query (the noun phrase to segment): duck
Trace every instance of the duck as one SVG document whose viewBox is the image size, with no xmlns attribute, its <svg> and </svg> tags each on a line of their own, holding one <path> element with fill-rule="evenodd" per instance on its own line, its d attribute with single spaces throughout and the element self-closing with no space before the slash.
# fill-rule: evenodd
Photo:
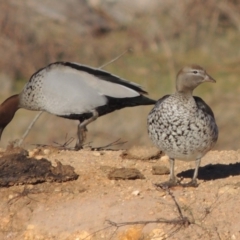
<svg viewBox="0 0 240 240">
<path fill-rule="evenodd" d="M 141 86 L 136 83 L 128 81 L 106 71 L 77 63 L 69 62 L 54 62 L 39 70 L 33 74 L 25 85 L 20 93 L 9 97 L 0 106 L 0 138 L 5 128 L 12 120 L 17 110 L 22 108 L 34 111 L 44 111 L 60 117 L 79 121 L 77 133 L 77 138 L 75 150 L 81 149 L 86 138 L 87 125 L 95 120 L 99 117 L 120 109 L 127 107 L 131 107 L 143 105 L 154 105 L 156 101 L 145 96 L 147 93 Z"/>
<path fill-rule="evenodd" d="M 213 148 L 217 141 L 218 137 L 218 129 L 212 109 L 199 97 L 193 95 L 193 90 L 201 84 L 207 82 L 215 83 L 217 81 L 208 74 L 204 68 L 196 64 L 192 64 L 184 67 L 179 71 L 176 77 L 176 89 L 175 93 L 166 95 L 160 98 L 148 115 L 147 120 L 148 130 L 148 134 L 153 143 L 169 157 L 170 167 L 170 176 L 168 181 L 155 185 L 163 187 L 172 187 L 180 184 L 185 187 L 189 186 L 196 187 L 198 186 L 197 181 L 198 172 L 202 157 Z M 186 161 L 195 161 L 195 169 L 191 181 L 187 183 L 183 184 L 177 179 L 174 173 L 175 159 Z"/>
</svg>

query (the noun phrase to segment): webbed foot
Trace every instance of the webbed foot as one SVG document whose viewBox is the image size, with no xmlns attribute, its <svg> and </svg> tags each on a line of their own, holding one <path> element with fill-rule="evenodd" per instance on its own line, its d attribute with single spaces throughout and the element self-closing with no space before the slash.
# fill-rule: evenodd
<svg viewBox="0 0 240 240">
<path fill-rule="evenodd" d="M 181 186 L 186 187 L 198 187 L 199 184 L 198 184 L 196 179 L 192 179 L 190 182 L 181 184 Z"/>
<path fill-rule="evenodd" d="M 170 179 L 170 180 L 165 182 L 153 184 L 157 187 L 161 187 L 159 188 L 165 189 L 181 185 L 180 180 L 179 181 L 176 177 L 176 179 Z"/>
</svg>

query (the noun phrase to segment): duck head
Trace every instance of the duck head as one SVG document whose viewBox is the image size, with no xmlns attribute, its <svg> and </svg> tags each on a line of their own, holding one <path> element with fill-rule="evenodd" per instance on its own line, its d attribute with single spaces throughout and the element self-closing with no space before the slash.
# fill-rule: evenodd
<svg viewBox="0 0 240 240">
<path fill-rule="evenodd" d="M 182 68 L 178 73 L 176 79 L 176 88 L 177 92 L 185 94 L 190 94 L 192 95 L 193 90 L 199 85 L 202 83 L 207 82 L 211 82 L 215 83 L 217 81 L 211 77 L 206 71 L 205 69 L 198 65 L 190 65 Z"/>
</svg>

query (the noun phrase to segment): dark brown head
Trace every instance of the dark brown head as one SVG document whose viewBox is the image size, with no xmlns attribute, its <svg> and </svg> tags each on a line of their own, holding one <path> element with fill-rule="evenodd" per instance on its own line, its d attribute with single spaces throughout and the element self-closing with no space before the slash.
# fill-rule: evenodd
<svg viewBox="0 0 240 240">
<path fill-rule="evenodd" d="M 197 65 L 190 65 L 184 67 L 178 72 L 176 80 L 176 88 L 177 92 L 182 93 L 188 94 L 192 94 L 193 90 L 199 85 L 202 83 L 207 82 L 216 82 L 201 66 Z"/>
<path fill-rule="evenodd" d="M 19 107 L 18 108 L 19 103 L 19 99 L 18 95 L 13 95 L 4 101 L 0 106 L 0 139 L 2 134 L 2 133 L 5 127 L 10 123 Z"/>
</svg>

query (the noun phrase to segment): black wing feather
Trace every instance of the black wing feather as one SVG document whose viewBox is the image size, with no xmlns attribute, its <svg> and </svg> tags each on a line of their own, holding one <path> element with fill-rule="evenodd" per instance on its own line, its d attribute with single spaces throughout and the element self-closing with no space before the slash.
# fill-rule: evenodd
<svg viewBox="0 0 240 240">
<path fill-rule="evenodd" d="M 212 119 L 215 119 L 214 114 L 210 107 L 199 97 L 195 96 L 193 96 L 198 108 L 205 112 L 211 116 L 214 118 Z"/>
<path fill-rule="evenodd" d="M 61 64 L 78 70 L 83 71 L 84 71 L 97 77 L 100 79 L 118 84 L 120 84 L 136 91 L 143 94 L 147 94 L 148 93 L 141 88 L 141 87 L 136 84 L 128 82 L 128 81 L 121 78 L 115 75 L 109 73 L 100 69 L 90 67 L 83 65 L 78 64 L 69 62 L 57 62 L 52 64 Z"/>
<path fill-rule="evenodd" d="M 132 82 L 130 82 L 115 75 L 109 73 L 100 69 L 90 67 L 85 65 L 81 65 L 76 63 L 68 62 L 54 62 L 45 67 L 40 69 L 33 74 L 32 75 L 30 78 L 29 82 L 43 70 L 46 69 L 46 70 L 51 69 L 52 66 L 57 65 L 61 65 L 65 66 L 70 67 L 77 70 L 86 72 L 95 76 L 100 79 L 118 84 L 125 86 L 138 92 L 142 94 L 148 94 L 146 91 L 141 88 L 141 86 Z"/>
</svg>

